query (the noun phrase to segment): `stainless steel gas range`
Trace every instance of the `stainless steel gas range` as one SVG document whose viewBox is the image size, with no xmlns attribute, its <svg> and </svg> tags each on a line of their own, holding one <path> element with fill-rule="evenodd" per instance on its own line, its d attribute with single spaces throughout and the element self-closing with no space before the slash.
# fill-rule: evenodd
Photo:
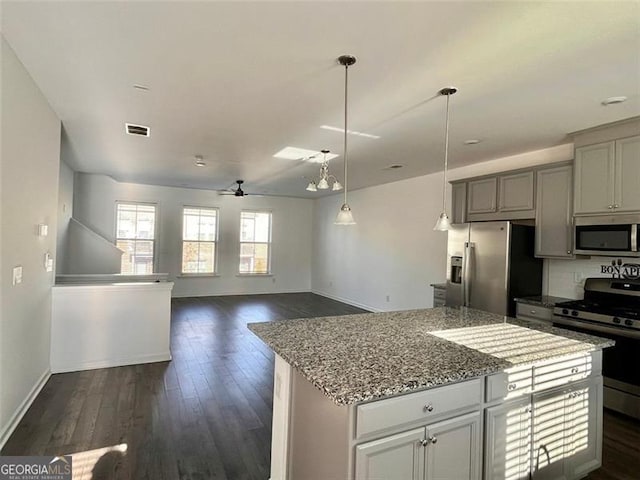
<svg viewBox="0 0 640 480">
<path fill-rule="evenodd" d="M 604 398 L 604 406 L 640 419 L 640 280 L 596 278 L 588 278 L 585 283 L 584 300 L 579 300 L 555 304 L 553 323 L 560 327 L 611 338 L 616 341 L 616 346 L 603 350 Z"/>
</svg>

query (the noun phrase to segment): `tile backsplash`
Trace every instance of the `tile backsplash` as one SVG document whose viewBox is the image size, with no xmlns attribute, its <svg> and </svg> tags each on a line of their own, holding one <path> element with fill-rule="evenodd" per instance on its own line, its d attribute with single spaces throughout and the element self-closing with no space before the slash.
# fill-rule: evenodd
<svg viewBox="0 0 640 480">
<path fill-rule="evenodd" d="M 617 260 L 617 257 L 592 257 L 588 259 L 564 260 L 548 259 L 544 261 L 544 280 L 543 291 L 549 295 L 574 299 L 582 299 L 584 294 L 584 280 L 589 277 L 610 277 L 611 275 L 601 273 L 601 266 L 609 264 L 613 261 Z"/>
</svg>

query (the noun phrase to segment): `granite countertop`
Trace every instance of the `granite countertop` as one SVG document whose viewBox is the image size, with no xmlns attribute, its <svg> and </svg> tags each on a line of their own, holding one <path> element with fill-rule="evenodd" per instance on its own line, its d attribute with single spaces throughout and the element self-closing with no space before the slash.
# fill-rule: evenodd
<svg viewBox="0 0 640 480">
<path fill-rule="evenodd" d="M 614 344 L 610 340 L 466 308 L 439 307 L 441 308 L 278 321 L 248 324 L 248 328 L 339 406 L 441 385 L 502 371 L 512 366 L 602 348 Z M 532 335 L 530 328 L 537 331 Z"/>
<path fill-rule="evenodd" d="M 544 307 L 551 308 L 555 307 L 556 304 L 564 302 L 573 301 L 571 299 L 560 297 L 545 295 L 540 296 L 518 297 L 514 299 L 517 302 L 539 305 Z"/>
</svg>

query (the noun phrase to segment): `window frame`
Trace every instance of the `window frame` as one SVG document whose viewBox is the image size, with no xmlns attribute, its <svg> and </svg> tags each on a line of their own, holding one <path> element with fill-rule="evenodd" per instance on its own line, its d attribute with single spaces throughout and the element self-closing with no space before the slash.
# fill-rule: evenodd
<svg viewBox="0 0 640 480">
<path fill-rule="evenodd" d="M 269 209 L 241 209 L 240 214 L 240 223 L 238 231 L 239 238 L 238 265 L 238 276 L 272 276 L 272 252 L 273 220 L 273 211 Z M 269 227 L 268 242 L 248 242 L 242 241 L 242 217 L 243 213 L 256 213 L 269 214 Z M 242 247 L 243 244 L 262 245 L 267 245 L 267 271 L 263 273 L 255 272 L 241 272 L 240 270 Z"/>
<path fill-rule="evenodd" d="M 195 205 L 188 205 L 182 205 L 181 226 L 181 244 L 180 267 L 180 277 L 208 277 L 219 276 L 218 270 L 219 266 L 218 258 L 219 252 L 218 246 L 219 244 L 220 207 L 216 207 Z M 216 220 L 215 239 L 213 242 L 197 240 L 198 243 L 214 243 L 214 268 L 213 272 L 183 272 L 184 246 L 185 241 L 194 242 L 193 240 L 184 240 L 184 210 L 189 209 L 210 210 L 214 210 L 216 213 Z"/>
<path fill-rule="evenodd" d="M 159 203 L 153 202 L 122 200 L 115 200 L 114 217 L 114 244 L 118 249 L 117 244 L 118 240 L 134 240 L 152 241 L 153 245 L 152 268 L 152 274 L 159 272 L 158 265 L 158 259 L 157 252 L 158 248 L 159 220 Z M 150 206 L 154 207 L 154 223 L 153 240 L 145 239 L 127 238 L 118 236 L 118 205 L 135 205 Z M 123 275 L 146 275 L 148 274 L 128 273 L 123 273 Z"/>
</svg>

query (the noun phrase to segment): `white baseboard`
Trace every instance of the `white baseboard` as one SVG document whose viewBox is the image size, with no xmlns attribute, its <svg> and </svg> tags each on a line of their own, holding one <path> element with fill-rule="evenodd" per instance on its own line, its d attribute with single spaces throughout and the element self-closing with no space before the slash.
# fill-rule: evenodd
<svg viewBox="0 0 640 480">
<path fill-rule="evenodd" d="M 59 364 L 57 365 L 52 364 L 51 369 L 52 373 L 63 373 L 114 367 L 140 364 L 157 362 L 170 361 L 172 357 L 170 352 L 166 353 L 145 355 L 125 358 L 120 358 L 97 361 L 76 363 L 72 365 Z"/>
<path fill-rule="evenodd" d="M 32 404 L 35 399 L 38 395 L 51 376 L 52 373 L 48 368 L 41 376 L 35 384 L 27 396 L 16 410 L 7 424 L 7 425 L 0 429 L 0 449 L 2 449 L 9 438 Z"/>
<path fill-rule="evenodd" d="M 312 289 L 312 293 L 322 296 L 344 303 L 373 312 L 381 312 L 385 311 L 372 306 L 368 305 L 346 298 L 324 292 L 318 290 Z"/>
<path fill-rule="evenodd" d="M 172 292 L 172 298 L 184 298 L 207 297 L 227 296 L 244 295 L 273 295 L 277 294 L 300 293 L 309 293 L 310 290 L 305 290 L 294 289 L 290 290 L 281 290 L 270 292 L 244 292 L 238 291 L 218 292 L 191 294 L 176 294 Z"/>
</svg>

